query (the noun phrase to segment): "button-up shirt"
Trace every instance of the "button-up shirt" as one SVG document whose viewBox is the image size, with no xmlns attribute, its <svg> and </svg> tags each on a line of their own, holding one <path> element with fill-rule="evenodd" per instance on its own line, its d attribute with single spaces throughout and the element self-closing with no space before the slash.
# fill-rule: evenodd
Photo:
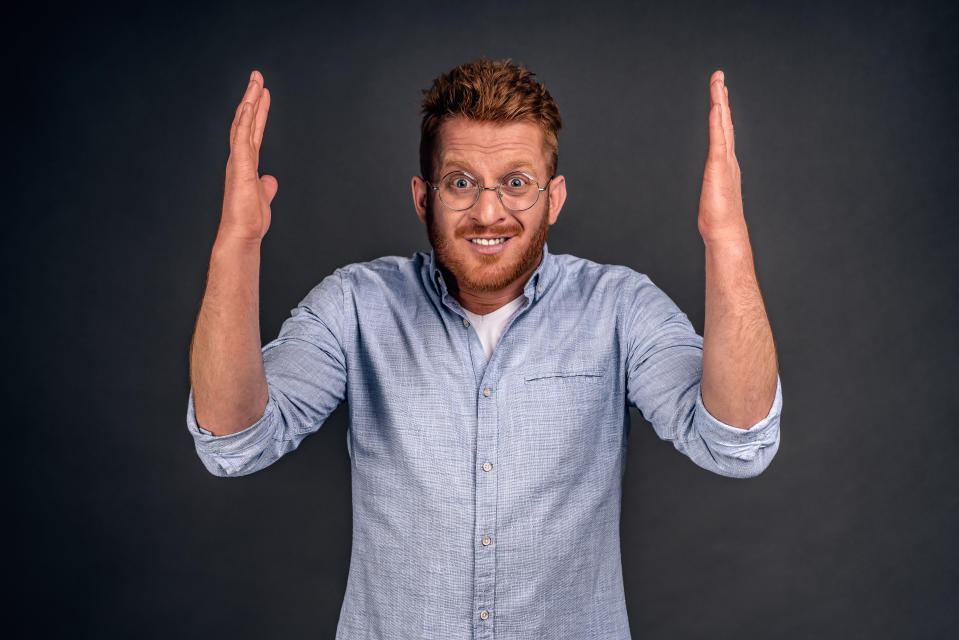
<svg viewBox="0 0 959 640">
<path fill-rule="evenodd" d="M 540 264 L 524 286 L 522 308 L 514 314 L 489 360 L 463 309 L 450 293 L 433 253 L 386 257 L 340 268 L 313 287 L 283 323 L 278 337 L 261 348 L 270 395 L 262 419 L 238 433 L 216 437 L 196 424 L 191 388 L 186 421 L 202 463 L 213 475 L 234 476 L 258 472 L 298 446 L 346 398 L 350 409 L 347 447 L 351 463 L 353 530 L 351 564 L 335 638 L 353 640 L 574 638 L 612 640 L 630 638 L 621 566 L 620 533 L 621 492 L 630 422 L 629 406 L 637 407 L 657 434 L 699 466 L 724 476 L 745 478 L 762 473 L 778 450 L 782 395 L 780 379 L 767 416 L 747 430 L 722 423 L 705 409 L 700 391 L 703 341 L 674 302 L 645 275 L 623 266 L 601 264 L 569 255 L 552 255 L 545 246 Z"/>
</svg>

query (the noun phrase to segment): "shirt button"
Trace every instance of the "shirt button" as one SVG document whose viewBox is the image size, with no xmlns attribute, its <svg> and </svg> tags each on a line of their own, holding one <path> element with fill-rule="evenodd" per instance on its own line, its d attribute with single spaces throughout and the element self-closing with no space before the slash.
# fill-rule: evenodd
<svg viewBox="0 0 959 640">
<path fill-rule="evenodd" d="M 492 466 L 490 462 L 484 462 L 482 466 L 483 470 L 487 472 L 491 470 Z"/>
<path fill-rule="evenodd" d="M 543 288 L 542 285 L 538 285 L 540 286 L 537 286 L 537 292 L 542 292 Z"/>
<path fill-rule="evenodd" d="M 491 389 L 487 388 L 483 390 L 483 395 L 486 397 L 490 397 L 491 393 Z"/>
<path fill-rule="evenodd" d="M 488 619 L 489 615 L 489 612 L 486 610 L 484 610 L 480 612 L 480 617 L 484 620 Z"/>
<path fill-rule="evenodd" d="M 491 542 L 491 538 L 489 537 L 485 537 L 482 539 L 482 543 L 484 546 L 488 546 Z"/>
<path fill-rule="evenodd" d="M 470 324 L 468 319 L 464 319 L 463 322 L 465 327 L 469 327 L 469 323 Z"/>
</svg>

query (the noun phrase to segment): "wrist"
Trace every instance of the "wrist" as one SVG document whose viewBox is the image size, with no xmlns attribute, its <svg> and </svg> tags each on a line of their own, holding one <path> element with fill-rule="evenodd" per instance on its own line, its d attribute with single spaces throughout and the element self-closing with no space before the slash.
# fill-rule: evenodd
<svg viewBox="0 0 959 640">
<path fill-rule="evenodd" d="M 708 237 L 703 237 L 705 249 L 708 254 L 727 256 L 751 256 L 752 252 L 751 245 L 747 236 Z"/>
<path fill-rule="evenodd" d="M 700 224 L 700 233 L 707 250 L 722 252 L 751 252 L 751 247 L 748 232 L 744 224 L 722 229 L 712 229 L 705 232 Z"/>
<path fill-rule="evenodd" d="M 724 219 L 715 219 L 715 217 L 708 217 L 700 213 L 697 223 L 697 227 L 705 245 L 719 248 L 724 246 L 733 247 L 749 246 L 749 240 L 748 231 L 745 219 L 742 215 L 734 216 Z"/>
<path fill-rule="evenodd" d="M 259 255 L 262 243 L 262 239 L 256 239 L 232 235 L 221 228 L 218 232 L 214 242 L 212 253 L 215 255 L 228 254 L 249 254 L 254 253 Z"/>
</svg>

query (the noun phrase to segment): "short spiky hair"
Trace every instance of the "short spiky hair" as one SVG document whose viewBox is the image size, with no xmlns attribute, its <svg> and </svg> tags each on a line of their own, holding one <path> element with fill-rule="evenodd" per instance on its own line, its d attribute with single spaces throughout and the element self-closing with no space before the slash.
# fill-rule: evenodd
<svg viewBox="0 0 959 640">
<path fill-rule="evenodd" d="M 494 61 L 483 58 L 476 62 L 462 64 L 435 79 L 430 89 L 423 91 L 420 154 L 420 169 L 425 180 L 436 179 L 432 175 L 437 133 L 444 121 L 459 116 L 478 121 L 503 122 L 527 120 L 539 125 L 544 133 L 544 140 L 551 153 L 548 170 L 551 176 L 555 173 L 558 161 L 557 131 L 561 128 L 561 119 L 557 105 L 545 86 L 535 80 L 534 73 L 521 66 L 512 64 L 510 60 Z"/>
</svg>

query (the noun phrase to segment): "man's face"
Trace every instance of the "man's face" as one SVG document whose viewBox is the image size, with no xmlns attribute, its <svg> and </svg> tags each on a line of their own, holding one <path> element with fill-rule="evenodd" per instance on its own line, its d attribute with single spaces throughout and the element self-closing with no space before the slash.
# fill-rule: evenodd
<svg viewBox="0 0 959 640">
<path fill-rule="evenodd" d="M 497 292 L 525 282 L 538 265 L 547 236 L 549 226 L 555 222 L 565 198 L 565 182 L 562 176 L 556 176 L 532 207 L 523 211 L 511 211 L 504 206 L 495 191 L 483 191 L 474 205 L 464 211 L 452 211 L 441 202 L 437 193 L 418 178 L 413 177 L 413 193 L 418 215 L 426 223 L 429 239 L 439 262 L 455 277 L 457 288 L 474 292 Z M 543 132 L 535 123 L 523 121 L 504 123 L 478 122 L 460 117 L 444 121 L 439 130 L 433 176 L 427 176 L 435 184 L 450 171 L 463 170 L 475 177 L 482 186 L 495 187 L 505 175 L 517 169 L 532 175 L 543 188 L 549 178 Z M 472 238 L 506 237 L 506 241 L 493 247 L 474 243 Z"/>
</svg>

